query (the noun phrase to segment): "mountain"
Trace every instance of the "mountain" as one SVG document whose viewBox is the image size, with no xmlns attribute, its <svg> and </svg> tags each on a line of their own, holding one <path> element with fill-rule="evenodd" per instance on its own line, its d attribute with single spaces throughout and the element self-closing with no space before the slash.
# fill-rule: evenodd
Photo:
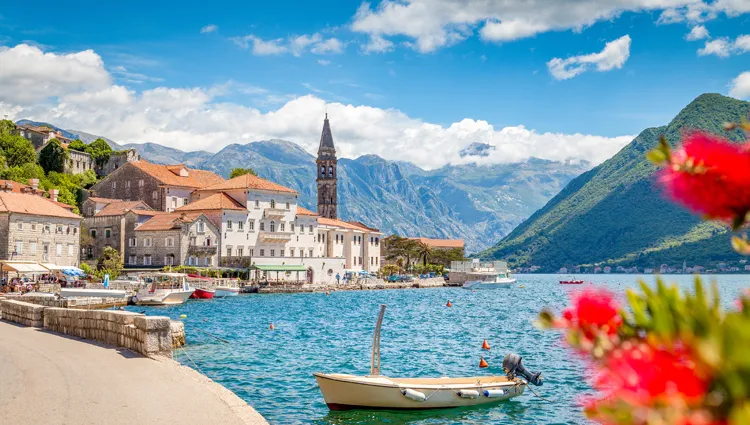
<svg viewBox="0 0 750 425">
<path fill-rule="evenodd" d="M 459 156 L 463 158 L 473 156 L 480 157 L 484 157 L 489 156 L 490 152 L 495 151 L 495 146 L 490 145 L 485 143 L 473 142 L 459 152 Z"/>
<path fill-rule="evenodd" d="M 687 106 L 666 126 L 646 129 L 628 145 L 610 159 L 574 179 L 544 206 L 492 247 L 479 253 L 477 257 L 506 259 L 514 266 L 540 266 L 542 271 L 554 271 L 563 266 L 584 266 L 603 263 L 626 266 L 657 267 L 661 264 L 681 265 L 685 260 L 689 265 L 707 265 L 722 261 L 736 261 L 740 257 L 730 248 L 727 228 L 714 223 L 703 222 L 696 216 L 665 198 L 656 185 L 653 177 L 656 167 L 646 160 L 645 154 L 657 145 L 660 135 L 664 135 L 672 145 L 676 145 L 685 129 L 700 129 L 726 136 L 737 141 L 744 140 L 744 134 L 739 131 L 724 133 L 723 122 L 736 122 L 749 115 L 750 103 L 714 94 L 703 94 Z"/>
<path fill-rule="evenodd" d="M 82 141 L 87 144 L 91 143 L 100 137 L 92 134 L 76 130 L 66 130 L 74 136 L 73 139 L 78 139 Z M 108 143 L 113 150 L 121 150 L 125 149 L 123 146 L 105 137 L 101 137 L 104 140 Z"/>
<path fill-rule="evenodd" d="M 147 142 L 145 143 L 133 143 L 122 145 L 122 149 L 135 149 L 143 158 L 147 158 L 152 162 L 162 164 L 184 164 L 191 167 L 198 166 L 205 158 L 214 155 L 206 151 L 199 151 L 187 152 L 153 143 Z"/>
</svg>

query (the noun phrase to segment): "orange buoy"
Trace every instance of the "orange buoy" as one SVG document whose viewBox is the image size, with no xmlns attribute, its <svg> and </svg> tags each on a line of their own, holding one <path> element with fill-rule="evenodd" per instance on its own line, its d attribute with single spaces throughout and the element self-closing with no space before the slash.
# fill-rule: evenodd
<svg viewBox="0 0 750 425">
<path fill-rule="evenodd" d="M 449 300 L 446 305 L 448 307 L 452 307 L 452 304 Z"/>
<path fill-rule="evenodd" d="M 489 344 L 488 343 L 486 339 L 485 338 L 482 345 L 482 349 L 486 350 L 490 350 L 491 349 Z"/>
<path fill-rule="evenodd" d="M 271 322 L 269 328 L 270 330 L 274 330 L 275 328 L 273 322 Z"/>
<path fill-rule="evenodd" d="M 484 358 L 485 357 L 481 357 L 480 359 L 479 366 L 481 368 L 487 368 L 488 366 L 488 364 Z"/>
</svg>

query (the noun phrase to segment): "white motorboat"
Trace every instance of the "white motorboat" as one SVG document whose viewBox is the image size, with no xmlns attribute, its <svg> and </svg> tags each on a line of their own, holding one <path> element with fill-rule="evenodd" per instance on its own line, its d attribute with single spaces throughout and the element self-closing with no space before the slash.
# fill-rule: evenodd
<svg viewBox="0 0 750 425">
<path fill-rule="evenodd" d="M 157 273 L 140 275 L 147 286 L 137 292 L 135 301 L 139 305 L 171 305 L 182 304 L 191 296 L 194 291 L 189 285 L 187 279 L 187 274 L 179 273 Z"/>
<path fill-rule="evenodd" d="M 61 288 L 59 293 L 62 298 L 89 297 L 114 298 L 123 298 L 129 295 L 128 291 L 122 290 L 98 289 L 70 288 Z"/>
<path fill-rule="evenodd" d="M 510 288 L 517 280 L 511 277 L 509 272 L 484 272 L 480 273 L 472 273 L 472 276 L 476 276 L 480 278 L 465 282 L 463 286 L 464 289 L 470 289 L 474 290 L 479 289 L 487 289 Z"/>
<path fill-rule="evenodd" d="M 430 409 L 480 405 L 502 401 L 521 395 L 530 382 L 535 385 L 542 385 L 541 373 L 531 373 L 523 367 L 521 357 L 515 354 L 508 354 L 502 363 L 506 376 L 484 376 L 453 378 L 391 378 L 380 375 L 380 330 L 386 306 L 382 304 L 373 339 L 372 359 L 370 375 L 360 376 L 341 374 L 314 373 L 315 377 L 327 406 L 332 410 L 367 409 Z"/>
<path fill-rule="evenodd" d="M 234 279 L 215 279 L 215 297 L 220 298 L 238 296 L 240 292 L 238 281 Z"/>
</svg>

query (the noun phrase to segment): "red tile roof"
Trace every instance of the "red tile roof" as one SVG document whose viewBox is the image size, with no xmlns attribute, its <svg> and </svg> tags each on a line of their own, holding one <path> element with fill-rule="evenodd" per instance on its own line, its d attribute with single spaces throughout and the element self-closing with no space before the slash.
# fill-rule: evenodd
<svg viewBox="0 0 750 425">
<path fill-rule="evenodd" d="M 430 247 L 435 248 L 464 248 L 464 240 L 458 239 L 433 239 L 420 237 L 418 238 L 409 238 L 409 239 L 418 241 Z"/>
<path fill-rule="evenodd" d="M 100 203 L 104 203 L 106 204 L 119 201 L 121 202 L 125 200 L 112 198 L 95 197 L 91 196 L 86 199 L 88 200 L 92 200 L 93 202 Z"/>
<path fill-rule="evenodd" d="M 319 214 L 304 208 L 300 206 L 297 206 L 297 215 L 308 216 L 319 216 Z"/>
<path fill-rule="evenodd" d="M 226 180 L 209 171 L 187 168 L 188 176 L 184 177 L 179 176 L 179 170 L 176 175 L 171 169 L 175 167 L 185 167 L 181 165 L 164 165 L 154 164 L 144 160 L 129 162 L 128 164 L 137 168 L 150 175 L 165 185 L 174 186 L 196 188 L 204 188 L 208 186 L 220 184 Z"/>
<path fill-rule="evenodd" d="M 57 201 L 50 201 L 58 205 L 63 208 L 67 209 L 71 211 L 75 208 L 74 207 L 65 203 Z"/>
<path fill-rule="evenodd" d="M 361 224 L 357 224 L 344 221 L 336 219 L 332 219 L 323 217 L 319 217 L 318 220 L 318 224 L 327 226 L 336 227 L 353 230 L 364 231 L 368 232 L 373 230 Z"/>
<path fill-rule="evenodd" d="M 11 185 L 12 187 L 12 192 L 17 193 L 21 193 L 21 190 L 30 186 L 21 183 L 10 180 L 0 180 L 0 187 L 3 187 L 7 185 Z"/>
<path fill-rule="evenodd" d="M 156 215 L 136 228 L 135 231 L 158 231 L 178 229 L 185 223 L 191 223 L 204 214 L 197 212 L 182 212 L 180 213 L 174 212 L 172 213 L 168 213 Z"/>
<path fill-rule="evenodd" d="M 294 190 L 250 174 L 246 174 L 203 188 L 202 190 L 212 191 L 217 190 L 215 191 L 238 189 L 255 189 L 296 194 L 297 192 Z"/>
<path fill-rule="evenodd" d="M 123 215 L 128 211 L 133 210 L 140 214 L 141 213 L 147 214 L 154 212 L 149 206 L 142 201 L 114 201 L 109 203 L 94 215 L 98 217 Z"/>
<path fill-rule="evenodd" d="M 8 212 L 44 216 L 66 218 L 80 219 L 81 217 L 43 197 L 38 195 L 0 191 L 0 212 Z"/>
<path fill-rule="evenodd" d="M 220 210 L 247 210 L 244 206 L 225 193 L 220 191 L 219 193 L 209 196 L 176 209 L 175 211 L 197 211 Z"/>
</svg>

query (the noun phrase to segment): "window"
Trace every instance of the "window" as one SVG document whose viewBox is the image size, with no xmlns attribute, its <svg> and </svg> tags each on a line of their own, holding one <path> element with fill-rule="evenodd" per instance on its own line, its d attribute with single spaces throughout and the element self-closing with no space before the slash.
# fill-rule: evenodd
<svg viewBox="0 0 750 425">
<path fill-rule="evenodd" d="M 62 245 L 63 244 L 60 243 L 56 244 L 56 254 L 57 256 L 61 256 L 62 254 Z"/>
<path fill-rule="evenodd" d="M 370 265 L 374 265 L 374 257 L 370 257 Z"/>
<path fill-rule="evenodd" d="M 63 231 L 63 226 L 61 225 L 57 225 L 56 228 L 56 233 L 61 233 L 62 235 Z"/>
<path fill-rule="evenodd" d="M 311 249 L 313 248 L 309 249 L 309 257 L 313 257 L 313 249 Z"/>
<path fill-rule="evenodd" d="M 166 256 L 164 260 L 165 265 L 173 265 L 174 261 L 174 257 L 172 256 Z"/>
<path fill-rule="evenodd" d="M 243 247 L 237 247 L 237 255 L 238 257 L 242 257 L 244 252 L 243 251 Z"/>
<path fill-rule="evenodd" d="M 173 247 L 174 245 L 174 238 L 172 237 L 169 237 L 165 238 L 165 246 L 169 247 Z"/>
<path fill-rule="evenodd" d="M 248 220 L 248 226 L 250 231 L 254 231 L 254 225 L 255 221 L 254 220 L 250 220 L 249 222 Z"/>
<path fill-rule="evenodd" d="M 189 245 L 192 246 L 196 246 L 197 240 L 198 239 L 194 236 L 191 236 L 189 239 Z"/>
<path fill-rule="evenodd" d="M 237 224 L 238 230 L 239 231 L 244 231 L 244 221 L 238 221 L 238 226 Z"/>
<path fill-rule="evenodd" d="M 19 255 L 22 254 L 23 254 L 23 243 L 21 240 L 17 240 L 16 243 L 15 250 L 15 254 Z"/>
<path fill-rule="evenodd" d="M 145 255 L 144 257 L 143 264 L 146 265 L 151 265 L 152 263 L 152 259 L 151 255 Z"/>
<path fill-rule="evenodd" d="M 325 173 L 326 169 L 324 165 L 322 167 L 321 165 L 320 171 L 320 175 L 321 177 L 325 177 Z"/>
<path fill-rule="evenodd" d="M 128 241 L 129 247 L 136 247 L 137 245 L 137 239 L 135 237 L 131 237 L 130 239 L 129 237 L 129 243 Z"/>
<path fill-rule="evenodd" d="M 49 234 L 51 230 L 50 231 L 51 227 L 49 224 L 45 224 L 43 229 L 43 233 L 45 233 Z M 95 238 L 95 233 L 94 236 Z"/>
<path fill-rule="evenodd" d="M 264 231 L 265 229 L 264 222 L 260 222 L 259 227 L 260 231 Z"/>
<path fill-rule="evenodd" d="M 264 252 L 265 250 L 264 249 L 260 249 L 260 257 L 261 257 L 265 256 L 265 252 Z"/>
<path fill-rule="evenodd" d="M 285 251 L 284 249 L 280 249 L 280 257 L 284 257 L 285 255 Z"/>
<path fill-rule="evenodd" d="M 254 249 L 250 248 L 248 248 L 249 253 L 249 257 L 250 255 L 251 257 L 254 256 Z"/>
<path fill-rule="evenodd" d="M 117 183 L 118 182 L 114 181 L 112 183 L 112 190 L 116 190 L 117 188 Z"/>
<path fill-rule="evenodd" d="M 32 223 L 31 226 L 31 230 L 34 231 L 36 230 L 36 223 Z"/>
<path fill-rule="evenodd" d="M 295 253 L 295 249 L 293 248 L 291 248 L 290 251 L 290 257 L 294 257 Z"/>
<path fill-rule="evenodd" d="M 131 183 L 129 180 L 125 182 L 125 188 L 128 189 L 130 188 L 130 183 Z"/>
<path fill-rule="evenodd" d="M 205 265 L 207 266 L 211 266 L 213 261 L 213 257 L 206 257 L 204 260 Z"/>
<path fill-rule="evenodd" d="M 73 234 L 76 235 L 78 233 L 77 228 L 78 227 L 73 227 Z M 32 230 L 33 228 L 35 226 L 32 226 Z"/>
<path fill-rule="evenodd" d="M 275 256 L 275 251 L 276 250 L 272 249 L 270 251 L 270 256 L 273 257 Z"/>
<path fill-rule="evenodd" d="M 285 223 L 280 223 L 279 227 L 279 231 L 281 231 L 281 232 L 285 231 Z"/>
<path fill-rule="evenodd" d="M 153 240 L 151 237 L 148 237 L 144 238 L 144 246 L 147 247 L 151 247 L 153 244 Z"/>
<path fill-rule="evenodd" d="M 309 232 L 312 233 L 313 233 L 313 225 L 309 225 Z"/>
<path fill-rule="evenodd" d="M 111 229 L 105 229 L 105 238 L 110 238 L 111 236 Z"/>
<path fill-rule="evenodd" d="M 157 200 L 158 198 L 158 193 L 157 191 L 153 191 L 152 194 L 152 198 L 153 200 Z"/>
<path fill-rule="evenodd" d="M 331 166 L 329 166 L 329 176 L 332 177 L 333 177 L 333 167 Z"/>
<path fill-rule="evenodd" d="M 379 239 L 377 236 L 375 239 L 375 245 L 377 246 L 379 243 Z"/>
<path fill-rule="evenodd" d="M 97 233 L 96 229 L 91 229 L 90 232 L 90 234 L 92 238 L 96 238 L 97 237 Z"/>
<path fill-rule="evenodd" d="M 295 225 L 294 223 L 290 223 L 290 230 L 293 234 L 295 230 Z"/>
<path fill-rule="evenodd" d="M 139 187 L 144 187 L 144 181 L 143 179 L 139 179 L 138 184 Z"/>
<path fill-rule="evenodd" d="M 255 202 L 255 208 L 259 208 L 259 200 L 256 199 Z"/>
<path fill-rule="evenodd" d="M 270 224 L 270 232 L 275 232 L 276 230 L 275 222 L 273 220 Z"/>
<path fill-rule="evenodd" d="M 362 265 L 363 263 L 362 257 L 360 255 L 359 260 L 359 265 Z"/>
<path fill-rule="evenodd" d="M 194 265 L 193 258 L 191 255 L 188 259 L 188 265 Z"/>
<path fill-rule="evenodd" d="M 21 222 L 19 222 L 17 226 L 18 230 L 23 230 L 23 223 Z"/>
<path fill-rule="evenodd" d="M 182 201 L 183 206 L 187 205 L 188 203 L 188 199 L 186 198 L 184 198 L 182 199 L 183 203 Z"/>
<path fill-rule="evenodd" d="M 272 208 L 276 208 L 276 203 L 274 199 L 271 199 L 270 203 L 270 207 Z"/>
<path fill-rule="evenodd" d="M 226 249 L 226 255 L 227 257 L 231 257 L 232 255 L 232 246 L 227 246 Z"/>
<path fill-rule="evenodd" d="M 128 264 L 131 265 L 136 265 L 137 263 L 137 257 L 134 255 L 130 255 L 128 259 Z"/>
<path fill-rule="evenodd" d="M 320 234 L 318 234 L 318 238 L 317 239 L 318 243 L 321 243 L 322 241 L 322 235 Z"/>
<path fill-rule="evenodd" d="M 288 210 L 290 209 L 290 204 L 288 201 L 285 206 L 287 211 Z"/>
<path fill-rule="evenodd" d="M 231 231 L 232 229 L 232 221 L 230 220 L 229 219 L 226 223 L 226 230 Z"/>
<path fill-rule="evenodd" d="M 30 253 L 32 254 L 36 254 L 37 247 L 37 243 L 35 242 L 31 242 L 30 245 Z"/>
<path fill-rule="evenodd" d="M 204 233 L 205 231 L 205 225 L 203 221 L 199 221 L 197 227 L 198 234 L 199 233 Z"/>
</svg>

